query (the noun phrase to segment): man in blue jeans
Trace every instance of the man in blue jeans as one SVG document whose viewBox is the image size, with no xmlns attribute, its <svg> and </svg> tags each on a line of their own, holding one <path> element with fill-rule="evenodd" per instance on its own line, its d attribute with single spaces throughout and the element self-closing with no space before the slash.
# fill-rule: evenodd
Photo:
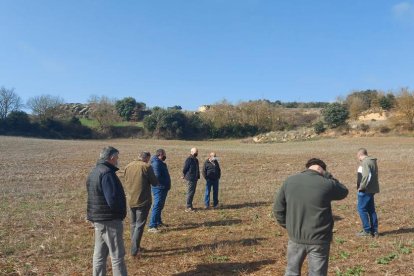
<svg viewBox="0 0 414 276">
<path fill-rule="evenodd" d="M 205 200 L 205 209 L 209 209 L 210 205 L 210 196 L 211 188 L 213 188 L 213 208 L 217 208 L 219 203 L 218 196 L 219 184 L 219 180 L 221 176 L 221 170 L 218 162 L 216 158 L 216 154 L 213 152 L 211 152 L 208 159 L 205 161 L 202 172 L 203 177 L 206 179 Z"/>
<path fill-rule="evenodd" d="M 159 227 L 167 227 L 167 225 L 163 223 L 161 215 L 162 211 L 164 207 L 168 192 L 171 187 L 171 180 L 169 172 L 165 161 L 167 157 L 164 149 L 159 149 L 156 151 L 156 155 L 151 158 L 151 164 L 155 174 L 158 180 L 158 186 L 152 186 L 151 188 L 153 196 L 153 202 L 149 228 L 148 232 L 156 233 L 160 232 Z"/>
<path fill-rule="evenodd" d="M 358 199 L 357 208 L 362 223 L 363 229 L 357 233 L 357 236 L 364 237 L 378 237 L 378 221 L 375 209 L 374 195 L 379 192 L 378 170 L 377 159 L 369 156 L 365 148 L 360 148 L 357 153 L 357 157 L 361 164 L 358 169 L 357 180 Z"/>
</svg>

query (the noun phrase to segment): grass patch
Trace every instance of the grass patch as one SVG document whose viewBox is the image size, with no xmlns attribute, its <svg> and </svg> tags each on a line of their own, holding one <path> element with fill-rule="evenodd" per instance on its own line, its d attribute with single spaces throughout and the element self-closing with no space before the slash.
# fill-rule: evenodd
<svg viewBox="0 0 414 276">
<path fill-rule="evenodd" d="M 398 255 L 396 253 L 392 253 L 388 255 L 380 258 L 378 259 L 377 260 L 377 264 L 387 265 L 392 262 L 392 261 L 398 257 Z"/>
<path fill-rule="evenodd" d="M 354 267 L 346 269 L 344 272 L 342 272 L 339 270 L 336 271 L 336 276 L 359 276 L 363 275 L 364 270 L 362 266 L 354 266 Z"/>
</svg>

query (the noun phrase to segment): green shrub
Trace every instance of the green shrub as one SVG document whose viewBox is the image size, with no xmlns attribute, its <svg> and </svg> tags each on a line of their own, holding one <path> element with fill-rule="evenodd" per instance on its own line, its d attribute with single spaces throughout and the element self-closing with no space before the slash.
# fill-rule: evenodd
<svg viewBox="0 0 414 276">
<path fill-rule="evenodd" d="M 348 119 L 349 113 L 347 109 L 343 104 L 337 103 L 332 103 L 322 110 L 322 114 L 326 123 L 327 123 L 329 127 L 334 128 L 345 124 L 347 119 Z"/>
<path fill-rule="evenodd" d="M 322 121 L 318 121 L 318 122 L 314 124 L 314 130 L 316 134 L 320 134 L 324 132 L 325 132 L 326 129 L 323 122 Z"/>
</svg>

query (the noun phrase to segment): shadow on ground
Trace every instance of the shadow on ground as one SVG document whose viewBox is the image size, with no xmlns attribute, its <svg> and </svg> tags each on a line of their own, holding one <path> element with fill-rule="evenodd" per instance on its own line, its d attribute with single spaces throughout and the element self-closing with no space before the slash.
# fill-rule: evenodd
<svg viewBox="0 0 414 276">
<path fill-rule="evenodd" d="M 269 206 L 273 203 L 271 202 L 262 201 L 260 202 L 249 202 L 237 204 L 233 204 L 225 205 L 222 206 L 218 209 L 234 209 L 251 208 L 265 206 Z"/>
<path fill-rule="evenodd" d="M 264 260 L 260 261 L 241 263 L 220 263 L 200 264 L 193 270 L 172 275 L 179 276 L 207 275 L 211 276 L 214 275 L 237 275 L 251 273 L 260 270 L 261 266 L 268 265 L 275 263 L 275 260 Z"/>
<path fill-rule="evenodd" d="M 226 246 L 248 246 L 259 245 L 259 241 L 268 240 L 264 238 L 257 238 L 253 239 L 229 240 L 221 241 L 209 244 L 202 244 L 194 246 L 185 247 L 171 248 L 172 249 L 164 248 L 157 248 L 145 250 L 147 251 L 146 257 L 154 257 L 165 256 L 195 252 L 206 250 L 214 250 L 219 247 Z"/>
<path fill-rule="evenodd" d="M 169 231 L 178 231 L 192 229 L 203 227 L 211 227 L 224 226 L 228 226 L 240 224 L 242 223 L 242 220 L 238 219 L 230 219 L 228 220 L 210 221 L 198 223 L 186 223 L 174 228 L 169 229 Z"/>
<path fill-rule="evenodd" d="M 403 234 L 414 233 L 414 228 L 402 228 L 398 229 L 389 231 L 380 232 L 381 237 L 382 236 L 389 235 L 396 235 Z"/>
</svg>

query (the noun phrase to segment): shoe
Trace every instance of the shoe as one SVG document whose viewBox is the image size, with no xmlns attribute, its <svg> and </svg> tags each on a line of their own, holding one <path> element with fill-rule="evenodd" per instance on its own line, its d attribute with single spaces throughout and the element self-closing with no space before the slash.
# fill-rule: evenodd
<svg viewBox="0 0 414 276">
<path fill-rule="evenodd" d="M 151 228 L 150 229 L 149 227 L 148 232 L 153 233 L 158 233 L 162 232 L 158 229 L 154 227 Z"/>
<path fill-rule="evenodd" d="M 372 234 L 374 238 L 378 238 L 379 237 L 379 233 L 377 232 L 375 232 Z"/>
<path fill-rule="evenodd" d="M 213 206 L 214 209 L 218 209 L 219 207 L 219 205 L 217 205 Z"/>
<path fill-rule="evenodd" d="M 167 228 L 170 226 L 168 224 L 160 223 L 160 225 L 159 223 L 157 227 L 160 228 Z"/>
<path fill-rule="evenodd" d="M 211 208 L 209 206 L 205 206 L 204 209 L 207 210 Z"/>
<path fill-rule="evenodd" d="M 195 209 L 191 207 L 190 208 L 186 208 L 185 211 L 186 212 L 195 212 Z"/>
<path fill-rule="evenodd" d="M 361 237 L 372 237 L 373 235 L 369 232 L 367 232 L 363 230 L 362 230 L 356 234 L 356 236 Z"/>
</svg>

